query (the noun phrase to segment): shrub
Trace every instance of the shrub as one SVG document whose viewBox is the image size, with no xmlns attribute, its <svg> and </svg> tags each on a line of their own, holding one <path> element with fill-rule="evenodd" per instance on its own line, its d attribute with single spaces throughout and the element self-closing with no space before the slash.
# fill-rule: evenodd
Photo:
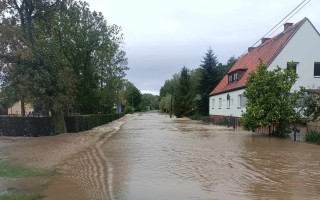
<svg viewBox="0 0 320 200">
<path fill-rule="evenodd" d="M 17 117 L 1 116 L 0 119 L 0 135 L 11 136 L 47 136 L 52 135 L 53 131 L 53 126 L 52 121 L 50 117 Z"/>
<path fill-rule="evenodd" d="M 133 110 L 132 106 L 126 106 L 124 109 L 124 113 L 126 114 L 134 112 L 133 111 Z"/>
<path fill-rule="evenodd" d="M 120 114 L 99 114 L 85 115 L 81 115 L 67 116 L 65 117 L 67 129 L 67 132 L 79 132 L 89 130 L 93 128 L 101 125 L 106 124 L 115 120 L 118 119 L 124 115 L 123 113 L 118 113 Z"/>
<path fill-rule="evenodd" d="M 315 130 L 310 130 L 312 131 L 308 131 L 308 133 L 306 135 L 306 141 L 309 142 L 314 142 L 320 144 L 320 132 L 319 132 Z"/>
</svg>

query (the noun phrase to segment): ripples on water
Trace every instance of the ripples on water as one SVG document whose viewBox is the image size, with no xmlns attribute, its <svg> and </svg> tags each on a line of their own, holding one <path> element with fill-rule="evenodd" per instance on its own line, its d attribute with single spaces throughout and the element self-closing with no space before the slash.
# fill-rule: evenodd
<svg viewBox="0 0 320 200">
<path fill-rule="evenodd" d="M 97 144 L 80 153 L 73 159 L 66 163 L 65 168 L 69 177 L 75 180 L 83 187 L 87 199 L 130 199 L 134 200 L 153 199 L 167 200 L 172 199 L 316 199 L 320 198 L 320 174 L 319 170 L 320 162 L 319 146 L 279 139 L 239 132 L 228 129 L 184 119 L 171 119 L 164 115 L 154 114 L 148 114 L 139 115 L 126 123 L 117 134 L 110 136 L 102 136 Z"/>
</svg>

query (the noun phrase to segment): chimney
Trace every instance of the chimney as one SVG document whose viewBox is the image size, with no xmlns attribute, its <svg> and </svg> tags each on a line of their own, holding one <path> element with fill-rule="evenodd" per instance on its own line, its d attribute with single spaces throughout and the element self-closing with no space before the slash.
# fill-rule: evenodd
<svg viewBox="0 0 320 200">
<path fill-rule="evenodd" d="M 248 50 L 249 53 L 257 47 L 249 47 Z"/>
<path fill-rule="evenodd" d="M 284 31 L 288 29 L 286 28 L 288 28 L 294 24 L 292 23 L 285 23 L 284 26 Z"/>
<path fill-rule="evenodd" d="M 261 44 L 263 44 L 270 39 L 272 38 L 262 38 L 261 40 Z"/>
</svg>

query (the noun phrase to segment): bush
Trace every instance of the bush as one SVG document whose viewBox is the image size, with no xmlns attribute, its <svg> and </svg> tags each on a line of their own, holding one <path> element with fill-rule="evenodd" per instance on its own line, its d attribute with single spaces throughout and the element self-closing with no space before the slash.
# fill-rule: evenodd
<svg viewBox="0 0 320 200">
<path fill-rule="evenodd" d="M 98 114 L 86 115 L 82 115 L 66 116 L 65 119 L 67 128 L 67 132 L 79 132 L 89 130 L 93 128 L 101 125 L 106 124 L 120 118 L 121 117 L 125 115 L 122 113 L 118 114 Z"/>
<path fill-rule="evenodd" d="M 125 106 L 124 111 L 125 114 L 132 113 L 133 111 L 133 107 L 131 106 Z"/>
<path fill-rule="evenodd" d="M 0 135 L 11 136 L 47 136 L 52 135 L 53 131 L 53 126 L 52 121 L 50 117 L 17 117 L 1 116 L 0 119 Z"/>
<path fill-rule="evenodd" d="M 308 142 L 312 142 L 320 144 L 320 132 L 319 132 L 315 130 L 313 130 L 309 131 L 306 135 L 306 141 Z"/>
</svg>

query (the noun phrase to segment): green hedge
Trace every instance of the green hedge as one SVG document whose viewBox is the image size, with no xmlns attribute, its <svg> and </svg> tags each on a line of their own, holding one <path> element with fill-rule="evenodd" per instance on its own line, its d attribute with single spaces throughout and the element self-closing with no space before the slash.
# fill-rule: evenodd
<svg viewBox="0 0 320 200">
<path fill-rule="evenodd" d="M 65 118 L 67 130 L 67 132 L 79 132 L 89 130 L 93 128 L 101 125 L 106 124 L 120 118 L 124 116 L 123 112 L 119 114 L 100 114 L 84 115 L 80 115 L 66 116 Z"/>
<path fill-rule="evenodd" d="M 50 117 L 18 117 L 4 116 L 0 116 L 0 135 L 9 136 L 47 136 L 52 135 L 53 131 L 53 126 L 52 121 Z"/>
</svg>

